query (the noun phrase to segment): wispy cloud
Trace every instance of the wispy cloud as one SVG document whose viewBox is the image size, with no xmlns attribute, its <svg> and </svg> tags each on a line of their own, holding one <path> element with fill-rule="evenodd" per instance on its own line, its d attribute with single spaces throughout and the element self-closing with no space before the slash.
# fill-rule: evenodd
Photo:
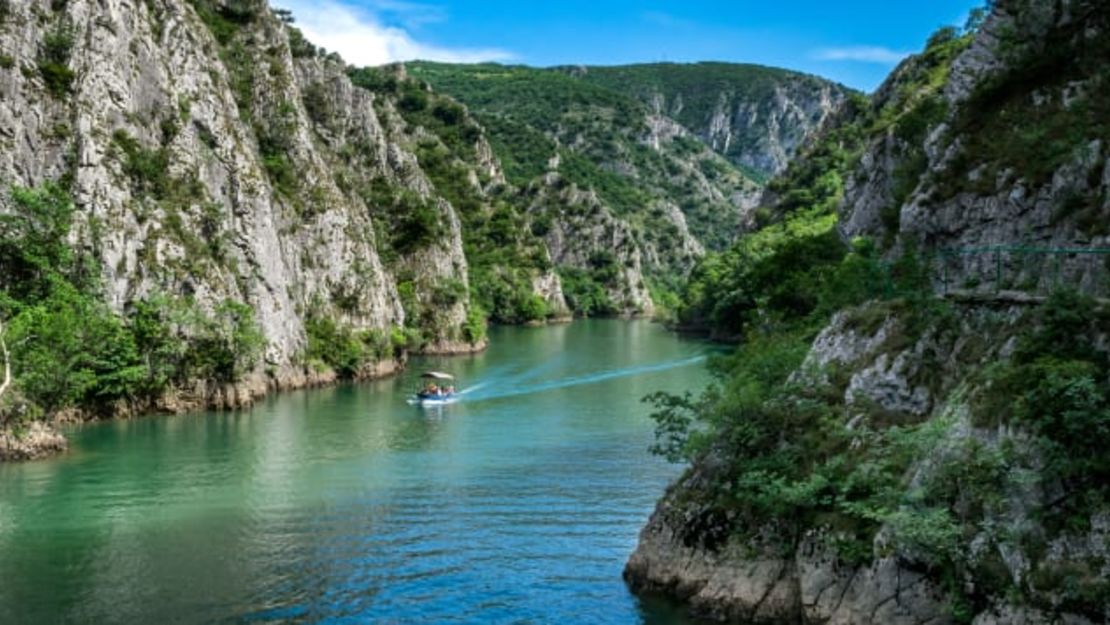
<svg viewBox="0 0 1110 625">
<path fill-rule="evenodd" d="M 406 60 L 427 60 L 464 63 L 511 60 L 515 56 L 507 51 L 494 48 L 465 48 L 445 47 L 419 40 L 410 32 L 424 24 L 447 20 L 446 12 L 436 6 L 397 0 L 371 0 L 359 8 L 331 0 L 276 0 L 275 5 L 291 10 L 296 20 L 296 24 L 310 41 L 331 51 L 337 52 L 349 63 L 356 65 L 377 65 Z"/>
<path fill-rule="evenodd" d="M 906 53 L 879 46 L 850 46 L 846 47 L 825 48 L 818 50 L 813 53 L 814 58 L 825 61 L 850 61 L 889 65 L 895 65 L 909 55 Z"/>
<path fill-rule="evenodd" d="M 447 21 L 447 11 L 441 6 L 403 0 L 362 0 L 360 6 L 369 10 L 382 18 L 391 18 L 395 22 L 409 29 L 415 29 L 426 24 Z"/>
</svg>

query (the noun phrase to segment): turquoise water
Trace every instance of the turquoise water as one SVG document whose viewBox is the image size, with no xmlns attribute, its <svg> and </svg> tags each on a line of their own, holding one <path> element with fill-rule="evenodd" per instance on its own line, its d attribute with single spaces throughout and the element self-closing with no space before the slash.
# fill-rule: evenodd
<svg viewBox="0 0 1110 625">
<path fill-rule="evenodd" d="M 648 322 L 592 321 L 542 329 L 494 328 L 490 351 L 476 356 L 416 359 L 403 376 L 370 383 L 279 395 L 241 413 L 210 413 L 99 424 L 73 431 L 71 453 L 52 460 L 0 467 L 0 623 L 680 623 L 684 617 L 671 605 L 642 602 L 627 591 L 619 575 L 656 500 L 679 469 L 647 454 L 652 425 L 641 397 L 655 390 L 681 391 L 703 387 L 705 345 L 681 339 Z M 462 403 L 438 408 L 418 408 L 404 401 L 425 367 L 454 372 L 467 392 Z"/>
</svg>

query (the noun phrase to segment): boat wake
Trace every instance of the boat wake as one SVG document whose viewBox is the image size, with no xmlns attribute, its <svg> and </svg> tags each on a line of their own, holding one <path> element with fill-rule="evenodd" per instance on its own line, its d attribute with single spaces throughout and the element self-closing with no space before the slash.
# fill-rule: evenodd
<svg viewBox="0 0 1110 625">
<path fill-rule="evenodd" d="M 491 387 L 491 382 L 485 382 L 469 387 L 461 392 L 469 401 L 501 399 L 577 386 L 597 383 L 618 378 L 629 377 L 695 365 L 705 362 L 707 356 L 701 355 L 685 359 L 623 368 L 577 376 L 568 377 L 515 388 L 501 384 Z M 531 375 L 515 377 L 519 380 L 534 377 Z"/>
</svg>

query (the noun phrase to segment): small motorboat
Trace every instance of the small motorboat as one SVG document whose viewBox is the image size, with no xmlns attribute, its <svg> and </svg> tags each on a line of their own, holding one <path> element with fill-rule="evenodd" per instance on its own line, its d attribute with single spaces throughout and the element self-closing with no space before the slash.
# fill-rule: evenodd
<svg viewBox="0 0 1110 625">
<path fill-rule="evenodd" d="M 424 405 L 443 405 L 457 402 L 460 398 L 460 394 L 454 390 L 453 381 L 455 377 L 446 373 L 435 371 L 427 371 L 420 376 L 425 382 L 424 386 L 410 399 L 410 403 Z"/>
</svg>

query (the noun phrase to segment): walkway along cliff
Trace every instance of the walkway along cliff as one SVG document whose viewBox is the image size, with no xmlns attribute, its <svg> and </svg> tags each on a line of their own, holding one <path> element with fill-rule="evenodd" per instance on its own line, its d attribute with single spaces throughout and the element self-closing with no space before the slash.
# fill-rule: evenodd
<svg viewBox="0 0 1110 625">
<path fill-rule="evenodd" d="M 701 398 L 657 396 L 658 452 L 693 464 L 661 499 L 624 571 L 633 590 L 679 597 L 701 614 L 744 624 L 1089 624 L 1110 622 L 1110 466 L 1101 447 L 1110 431 L 1106 266 L 1091 251 L 1110 249 L 1110 126 L 1110 11 L 1104 2 L 1000 0 L 963 30 L 941 29 L 923 52 L 903 62 L 870 101 L 852 100 L 769 188 L 763 204 L 768 223 L 723 255 L 711 256 L 693 271 L 680 315 L 686 323 L 744 340 L 736 356 L 717 365 L 718 385 Z"/>
</svg>

